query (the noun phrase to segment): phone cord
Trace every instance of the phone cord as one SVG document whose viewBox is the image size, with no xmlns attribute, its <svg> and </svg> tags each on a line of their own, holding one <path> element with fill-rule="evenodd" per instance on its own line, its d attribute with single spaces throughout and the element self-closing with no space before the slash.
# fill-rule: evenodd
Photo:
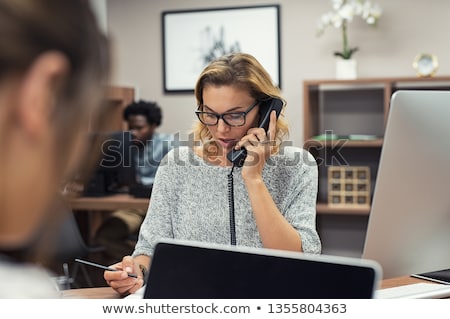
<svg viewBox="0 0 450 319">
<path fill-rule="evenodd" d="M 229 174 L 228 175 L 228 190 L 229 208 L 230 230 L 230 239 L 231 245 L 236 245 L 236 238 L 235 221 L 234 200 L 234 194 L 233 175 L 233 171 L 235 166 L 234 163 Z"/>
</svg>

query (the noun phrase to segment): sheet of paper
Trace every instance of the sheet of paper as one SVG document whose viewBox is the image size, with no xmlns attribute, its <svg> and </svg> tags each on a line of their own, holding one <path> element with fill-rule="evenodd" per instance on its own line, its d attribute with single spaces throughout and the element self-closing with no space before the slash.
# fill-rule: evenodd
<svg viewBox="0 0 450 319">
<path fill-rule="evenodd" d="M 145 285 L 139 289 L 133 294 L 127 295 L 129 296 L 124 297 L 124 299 L 142 299 L 144 295 L 146 285 L 145 287 Z"/>
</svg>

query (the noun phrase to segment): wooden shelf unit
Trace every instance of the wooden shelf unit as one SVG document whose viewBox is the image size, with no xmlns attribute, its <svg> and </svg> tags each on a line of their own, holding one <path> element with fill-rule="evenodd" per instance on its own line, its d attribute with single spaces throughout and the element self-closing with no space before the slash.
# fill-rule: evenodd
<svg viewBox="0 0 450 319">
<path fill-rule="evenodd" d="M 318 203 L 316 209 L 318 214 L 333 215 L 360 215 L 364 216 L 369 215 L 370 207 L 366 206 L 362 207 L 336 207 L 330 206 L 326 203 Z"/>
<path fill-rule="evenodd" d="M 123 111 L 125 107 L 129 104 L 134 101 L 135 96 L 135 92 L 134 88 L 129 87 L 115 86 L 108 86 L 106 90 L 105 102 L 107 109 L 107 119 L 99 119 L 98 124 L 91 120 L 90 127 L 90 132 L 104 131 L 108 131 L 127 130 L 127 123 L 123 119 Z"/>
<path fill-rule="evenodd" d="M 135 100 L 135 89 L 131 87 L 114 86 L 112 85 L 106 87 L 103 106 L 107 109 L 101 111 L 102 117 L 91 117 L 89 123 L 89 131 L 93 136 L 88 135 L 89 150 L 85 158 L 86 165 L 81 172 L 75 179 L 72 186 L 75 189 L 69 189 L 66 195 L 66 199 L 71 208 L 75 212 L 84 212 L 85 214 L 76 214 L 77 220 L 84 239 L 88 244 L 94 244 L 94 236 L 98 228 L 109 214 L 117 209 L 134 208 L 146 208 L 149 201 L 145 199 L 133 198 L 126 194 L 119 194 L 114 196 L 102 197 L 82 197 L 83 186 L 90 177 L 96 164 L 97 159 L 100 154 L 94 146 L 99 146 L 92 137 L 99 132 L 107 132 L 124 130 L 128 129 L 127 122 L 123 120 L 123 112 L 125 107 Z"/>
<path fill-rule="evenodd" d="M 113 122 L 112 120 L 111 127 L 114 129 L 122 129 L 127 130 L 127 123 L 123 119 L 123 111 L 125 107 L 134 101 L 135 96 L 135 92 L 134 88 L 129 87 L 113 86 L 109 86 L 107 93 L 107 101 L 111 106 L 114 113 Z"/>
<path fill-rule="evenodd" d="M 369 215 L 371 207 L 335 207 L 328 205 L 327 197 L 327 167 L 331 165 L 366 165 L 370 167 L 372 183 L 371 187 L 372 197 L 375 184 L 379 160 L 383 143 L 384 132 L 388 116 L 391 97 L 397 90 L 450 90 L 450 76 L 442 76 L 429 78 L 409 77 L 387 78 L 368 78 L 352 80 L 337 80 L 333 79 L 317 80 L 306 80 L 303 84 L 304 136 L 304 148 L 311 152 L 318 162 L 319 168 L 319 189 L 317 209 L 317 214 L 360 215 Z M 351 140 L 346 137 L 355 134 L 377 137 L 371 140 Z M 313 138 L 323 134 L 336 134 L 338 138 L 321 140 Z"/>
</svg>

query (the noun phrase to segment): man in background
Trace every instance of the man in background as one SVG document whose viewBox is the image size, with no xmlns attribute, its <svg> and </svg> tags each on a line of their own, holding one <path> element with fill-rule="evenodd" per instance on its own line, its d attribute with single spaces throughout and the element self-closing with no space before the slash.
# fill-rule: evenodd
<svg viewBox="0 0 450 319">
<path fill-rule="evenodd" d="M 123 114 L 123 118 L 127 121 L 129 130 L 132 135 L 133 149 L 131 153 L 135 173 L 136 184 L 151 189 L 159 164 L 163 158 L 174 146 L 174 137 L 169 134 L 156 132 L 162 121 L 162 112 L 157 103 L 141 100 L 132 103 L 126 107 Z M 97 243 L 105 247 L 107 256 L 116 259 L 131 253 L 134 247 L 134 241 L 139 231 L 140 226 L 146 214 L 146 210 L 127 209 L 116 211 L 105 220 L 96 233 L 96 239 Z"/>
</svg>

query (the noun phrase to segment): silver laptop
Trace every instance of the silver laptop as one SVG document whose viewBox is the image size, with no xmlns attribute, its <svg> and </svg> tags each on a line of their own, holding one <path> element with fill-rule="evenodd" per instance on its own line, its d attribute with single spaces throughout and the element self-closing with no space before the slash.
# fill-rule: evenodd
<svg viewBox="0 0 450 319">
<path fill-rule="evenodd" d="M 441 270 L 450 268 L 450 91 L 397 91 L 392 96 L 391 103 L 378 172 L 363 254 L 363 258 L 373 259 L 382 265 L 384 278 L 388 278 Z"/>
<path fill-rule="evenodd" d="M 144 298 L 151 299 L 181 298 L 186 299 L 210 298 L 229 299 L 255 298 L 270 299 L 280 298 L 289 299 L 318 298 L 322 299 L 337 298 L 353 299 L 360 298 L 373 298 L 381 276 L 379 265 L 372 261 L 353 258 L 305 254 L 276 250 L 247 248 L 241 247 L 216 245 L 182 241 L 163 241 L 157 244 L 152 260 L 147 283 L 144 294 Z"/>
</svg>

